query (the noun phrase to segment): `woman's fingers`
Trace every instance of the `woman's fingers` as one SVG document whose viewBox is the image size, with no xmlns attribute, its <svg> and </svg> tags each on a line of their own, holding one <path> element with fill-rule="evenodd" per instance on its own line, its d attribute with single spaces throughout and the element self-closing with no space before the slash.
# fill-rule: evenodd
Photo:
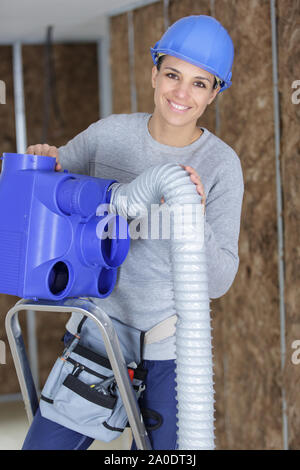
<svg viewBox="0 0 300 470">
<path fill-rule="evenodd" d="M 26 153 L 28 154 L 46 156 L 52 157 L 56 159 L 56 163 L 55 170 L 59 172 L 62 168 L 62 167 L 59 161 L 59 155 L 57 147 L 53 146 L 51 146 L 48 144 L 34 144 L 36 145 L 31 145 L 27 148 Z"/>
<path fill-rule="evenodd" d="M 202 202 L 205 206 L 206 198 L 206 197 L 203 184 L 202 183 L 200 177 L 194 168 L 190 166 L 186 165 L 179 165 L 188 172 L 190 176 L 191 181 L 196 185 L 196 189 L 198 193 L 202 198 Z"/>
</svg>

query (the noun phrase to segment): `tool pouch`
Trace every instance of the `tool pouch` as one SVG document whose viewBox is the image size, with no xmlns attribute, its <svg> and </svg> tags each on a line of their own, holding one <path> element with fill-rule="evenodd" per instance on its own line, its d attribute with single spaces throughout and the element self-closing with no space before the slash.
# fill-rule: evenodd
<svg viewBox="0 0 300 470">
<path fill-rule="evenodd" d="M 107 442 L 117 438 L 123 431 L 128 421 L 127 414 L 108 358 L 103 340 L 93 321 L 84 316 L 79 325 L 77 333 L 67 345 L 61 357 L 57 359 L 42 391 L 40 403 L 40 408 L 42 416 L 75 431 L 100 441 Z M 137 364 L 141 364 L 143 341 L 144 333 L 121 323 L 117 320 L 111 319 L 119 340 L 120 346 L 129 371 L 137 400 L 144 389 L 143 383 L 146 377 L 147 371 Z"/>
</svg>

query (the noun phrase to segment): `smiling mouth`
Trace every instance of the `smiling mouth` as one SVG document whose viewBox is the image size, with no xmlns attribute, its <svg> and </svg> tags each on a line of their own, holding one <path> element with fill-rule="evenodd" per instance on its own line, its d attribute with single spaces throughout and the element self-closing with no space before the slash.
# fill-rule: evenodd
<svg viewBox="0 0 300 470">
<path fill-rule="evenodd" d="M 185 112 L 191 108 L 187 106 L 181 105 L 172 101 L 168 99 L 167 100 L 168 104 L 171 109 L 176 111 L 179 112 Z"/>
</svg>

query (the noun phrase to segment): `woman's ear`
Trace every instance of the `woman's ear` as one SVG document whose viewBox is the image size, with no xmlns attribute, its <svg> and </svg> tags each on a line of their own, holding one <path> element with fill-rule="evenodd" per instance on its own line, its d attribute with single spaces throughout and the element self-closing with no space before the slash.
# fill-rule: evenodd
<svg viewBox="0 0 300 470">
<path fill-rule="evenodd" d="M 219 92 L 221 88 L 219 84 L 218 87 L 212 91 L 211 96 L 208 102 L 208 105 L 210 105 L 214 100 Z"/>
<path fill-rule="evenodd" d="M 156 86 L 156 79 L 158 72 L 157 67 L 155 66 L 153 66 L 152 71 L 152 86 L 155 90 Z"/>
</svg>

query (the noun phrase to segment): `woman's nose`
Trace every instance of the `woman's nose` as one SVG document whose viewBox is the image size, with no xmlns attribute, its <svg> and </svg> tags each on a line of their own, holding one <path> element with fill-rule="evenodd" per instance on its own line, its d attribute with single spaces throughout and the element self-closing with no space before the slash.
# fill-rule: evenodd
<svg viewBox="0 0 300 470">
<path fill-rule="evenodd" d="M 187 98 L 189 95 L 189 89 L 188 85 L 182 82 L 179 82 L 175 90 L 175 96 L 182 99 Z"/>
</svg>

